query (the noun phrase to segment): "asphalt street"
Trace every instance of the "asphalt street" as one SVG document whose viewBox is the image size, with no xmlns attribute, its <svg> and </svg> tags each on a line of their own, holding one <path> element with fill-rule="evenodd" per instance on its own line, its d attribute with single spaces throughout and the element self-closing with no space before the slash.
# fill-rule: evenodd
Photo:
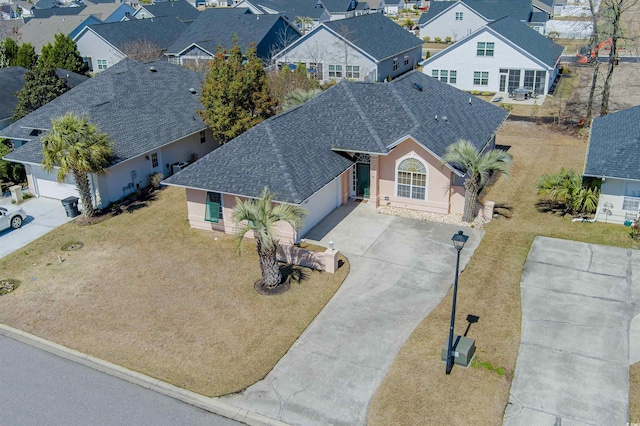
<svg viewBox="0 0 640 426">
<path fill-rule="evenodd" d="M 120 425 L 152 426 L 172 425 L 204 425 L 227 426 L 242 424 L 235 421 L 219 416 L 134 384 L 119 379 L 4 336 L 0 336 L 0 394 L 2 398 L 0 413 L 0 425 L 24 426 L 29 425 L 50 425 L 81 426 Z"/>
</svg>

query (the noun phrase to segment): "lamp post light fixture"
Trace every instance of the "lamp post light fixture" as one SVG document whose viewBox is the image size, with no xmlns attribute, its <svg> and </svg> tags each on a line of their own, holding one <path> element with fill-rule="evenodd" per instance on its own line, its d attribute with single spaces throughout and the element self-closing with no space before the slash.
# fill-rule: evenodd
<svg viewBox="0 0 640 426">
<path fill-rule="evenodd" d="M 453 343 L 455 318 L 456 304 L 458 281 L 460 257 L 460 253 L 469 237 L 463 234 L 463 230 L 459 230 L 451 239 L 454 247 L 457 251 L 457 257 L 455 275 L 452 309 L 448 342 L 446 356 L 446 374 L 450 374 L 454 363 L 454 358 L 457 354 L 454 353 L 454 348 Z"/>
</svg>

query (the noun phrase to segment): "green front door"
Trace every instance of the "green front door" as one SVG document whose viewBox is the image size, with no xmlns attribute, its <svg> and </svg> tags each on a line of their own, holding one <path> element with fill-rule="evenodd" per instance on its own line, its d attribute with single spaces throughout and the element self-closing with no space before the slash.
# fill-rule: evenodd
<svg viewBox="0 0 640 426">
<path fill-rule="evenodd" d="M 356 175 L 357 181 L 356 192 L 356 196 L 369 198 L 370 176 L 370 164 L 356 163 Z"/>
</svg>

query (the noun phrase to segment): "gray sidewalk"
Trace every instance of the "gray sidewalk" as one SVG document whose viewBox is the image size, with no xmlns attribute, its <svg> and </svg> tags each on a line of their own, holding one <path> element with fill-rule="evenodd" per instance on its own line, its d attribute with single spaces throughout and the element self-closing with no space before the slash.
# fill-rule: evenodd
<svg viewBox="0 0 640 426">
<path fill-rule="evenodd" d="M 349 259 L 351 271 L 340 289 L 266 378 L 239 394 L 221 398 L 226 402 L 295 425 L 324 425 L 328 424 L 365 425 L 369 403 L 405 341 L 426 315 L 440 302 L 453 283 L 455 267 L 455 251 L 450 240 L 458 227 L 377 214 L 370 206 L 363 204 L 356 206 L 351 203 L 337 209 L 310 232 L 308 238 L 326 245 L 333 240 L 336 249 L 343 251 Z M 470 238 L 462 253 L 461 266 L 465 266 L 482 238 L 482 231 L 464 228 Z M 447 337 L 447 327 L 442 330 L 443 343 Z"/>
<path fill-rule="evenodd" d="M 548 424 L 579 425 L 627 425 L 629 414 L 629 363 L 638 358 L 638 341 L 630 342 L 630 324 L 639 311 L 640 293 L 640 282 L 637 277 L 640 266 L 640 251 L 541 237 L 537 237 L 528 256 L 521 282 L 522 312 L 522 336 L 509 403 L 506 409 L 503 424 L 507 426 Z"/>
</svg>

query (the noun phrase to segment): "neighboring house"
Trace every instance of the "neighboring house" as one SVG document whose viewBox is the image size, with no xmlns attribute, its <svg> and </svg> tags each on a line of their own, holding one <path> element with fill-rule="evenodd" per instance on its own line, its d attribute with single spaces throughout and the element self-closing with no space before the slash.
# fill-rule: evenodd
<svg viewBox="0 0 640 426">
<path fill-rule="evenodd" d="M 114 65 L 126 57 L 131 51 L 150 48 L 156 48 L 160 54 L 173 44 L 178 37 L 188 28 L 189 24 L 181 21 L 174 17 L 161 17 L 150 19 L 137 19 L 92 25 L 88 26 L 81 30 L 75 38 L 78 50 L 89 66 L 90 71 L 100 72 Z"/>
<path fill-rule="evenodd" d="M 468 140 L 480 151 L 494 149 L 496 133 L 508 115 L 503 109 L 475 98 L 448 85 L 414 71 L 388 83 L 365 83 L 342 81 L 301 105 L 262 122 L 185 169 L 164 181 L 168 185 L 186 188 L 188 219 L 192 227 L 233 233 L 235 229 L 231 213 L 237 198 L 258 198 L 264 186 L 276 194 L 276 202 L 296 204 L 309 212 L 301 229 L 294 231 L 288 225 L 280 228 L 282 239 L 296 241 L 334 209 L 352 198 L 367 199 L 372 208 L 387 206 L 446 214 L 464 212 L 463 173 L 448 165 L 442 165 L 441 160 L 448 146 L 462 139 Z"/>
<path fill-rule="evenodd" d="M 38 0 L 33 6 L 37 9 L 48 9 L 59 6 L 60 4 L 58 0 Z"/>
<path fill-rule="evenodd" d="M 438 37 L 444 40 L 449 36 L 454 42 L 462 39 L 489 23 L 506 16 L 528 23 L 531 17 L 531 0 L 463 0 L 459 1 L 432 1 L 428 11 L 422 14 L 418 23 L 421 38 L 427 36 L 433 40 Z"/>
<path fill-rule="evenodd" d="M 240 8 L 249 8 L 253 14 L 282 14 L 291 22 L 295 22 L 297 17 L 309 17 L 313 22 L 312 28 L 317 27 L 320 23 L 332 20 L 336 20 L 370 13 L 370 9 L 366 1 L 360 2 L 356 0 L 307 0 L 303 1 L 297 0 L 242 0 L 233 7 Z"/>
<path fill-rule="evenodd" d="M 28 18 L 33 16 L 32 10 L 34 9 L 34 5 L 33 4 L 26 1 L 16 1 L 14 4 L 19 8 L 18 10 L 20 14 L 20 17 L 24 18 Z"/>
<path fill-rule="evenodd" d="M 620 223 L 633 220 L 639 216 L 640 204 L 640 106 L 636 106 L 593 119 L 588 145 L 584 176 L 598 179 L 602 181 L 596 219 L 603 222 Z"/>
<path fill-rule="evenodd" d="M 25 85 L 24 74 L 28 71 L 25 67 L 13 66 L 0 69 L 0 80 L 2 83 L 0 86 L 0 129 L 3 129 L 13 122 L 13 114 L 18 102 L 16 94 Z M 74 73 L 60 68 L 55 71 L 59 78 L 65 79 L 68 87 L 74 87 L 88 79 L 88 77 L 80 74 Z"/>
<path fill-rule="evenodd" d="M 401 11 L 405 9 L 413 9 L 413 6 L 417 3 L 414 1 L 410 2 L 406 2 L 403 0 L 385 0 L 384 5 L 384 13 L 390 15 L 397 15 Z"/>
<path fill-rule="evenodd" d="M 282 66 L 301 63 L 320 81 L 325 82 L 333 80 L 348 79 L 373 82 L 397 77 L 415 68 L 421 59 L 422 41 L 383 15 L 376 13 L 335 21 L 324 22 L 318 27 L 276 55 L 273 61 Z"/>
<path fill-rule="evenodd" d="M 186 1 L 184 0 L 174 0 L 172 1 L 160 2 L 147 5 L 143 5 L 132 14 L 132 17 L 138 19 L 147 19 L 157 17 L 176 17 L 182 21 L 194 21 L 199 16 L 200 11 Z"/>
<path fill-rule="evenodd" d="M 89 121 L 97 126 L 98 130 L 108 134 L 113 142 L 115 157 L 105 175 L 90 175 L 93 201 L 96 207 L 103 208 L 140 188 L 147 186 L 148 176 L 155 172 L 168 176 L 171 172 L 191 161 L 210 152 L 218 146 L 211 133 L 195 111 L 202 108 L 199 99 L 199 89 L 203 76 L 190 70 L 161 61 L 143 64 L 129 59 L 125 59 L 114 66 L 90 79 L 4 129 L 0 131 L 0 136 L 26 143 L 6 156 L 6 160 L 25 164 L 29 186 L 35 195 L 60 199 L 77 195 L 77 190 L 71 178 L 61 185 L 57 182 L 55 172 L 47 173 L 42 166 L 42 148 L 39 135 L 51 129 L 51 120 L 69 112 L 87 116 Z"/>
<path fill-rule="evenodd" d="M 244 52 L 250 45 L 254 45 L 258 57 L 266 63 L 270 63 L 272 56 L 301 37 L 300 31 L 281 15 L 254 15 L 249 10 L 232 8 L 212 8 L 204 10 L 185 32 L 181 34 L 167 50 L 166 55 L 170 62 L 180 64 L 195 63 L 212 60 L 218 46 L 227 49 L 233 46 L 234 36 Z"/>
<path fill-rule="evenodd" d="M 34 8 L 32 12 L 33 18 L 38 19 L 46 19 L 52 16 L 59 16 L 82 15 L 86 16 L 86 14 L 82 13 L 86 9 L 86 5 L 81 5 L 77 7 L 61 7 L 55 6 L 51 8 L 44 9 Z"/>
<path fill-rule="evenodd" d="M 21 17 L 20 8 L 14 2 L 9 4 L 0 4 L 0 20 L 10 20 L 17 19 Z"/>
<path fill-rule="evenodd" d="M 424 73 L 448 83 L 462 90 L 472 91 L 512 93 L 514 89 L 521 87 L 532 90 L 541 95 L 547 94 L 559 72 L 560 57 L 564 48 L 550 40 L 516 19 L 505 17 L 483 27 L 461 41 L 449 47 L 421 63 Z"/>
<path fill-rule="evenodd" d="M 386 0 L 365 0 L 364 3 L 366 3 L 368 7 L 369 12 L 372 13 L 385 13 Z"/>
</svg>

